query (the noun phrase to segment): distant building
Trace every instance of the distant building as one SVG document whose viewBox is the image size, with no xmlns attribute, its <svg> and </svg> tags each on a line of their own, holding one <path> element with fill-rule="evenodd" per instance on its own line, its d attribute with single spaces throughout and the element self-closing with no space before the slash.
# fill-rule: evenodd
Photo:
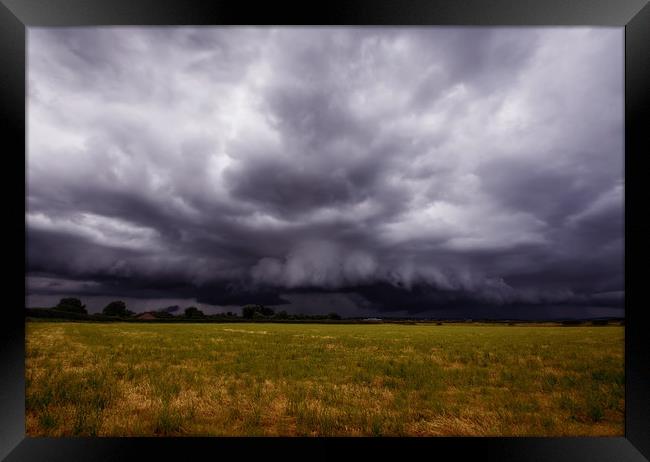
<svg viewBox="0 0 650 462">
<path fill-rule="evenodd" d="M 383 322 L 381 318 L 366 318 L 361 321 L 365 322 L 374 323 L 379 323 Z"/>
<path fill-rule="evenodd" d="M 142 320 L 154 320 L 157 318 L 150 312 L 144 312 L 146 313 L 142 313 L 135 316 L 135 319 Z"/>
</svg>

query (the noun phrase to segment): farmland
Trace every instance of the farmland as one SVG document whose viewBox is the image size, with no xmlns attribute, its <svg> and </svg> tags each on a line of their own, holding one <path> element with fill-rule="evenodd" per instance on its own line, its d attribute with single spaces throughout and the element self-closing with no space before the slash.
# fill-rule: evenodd
<svg viewBox="0 0 650 462">
<path fill-rule="evenodd" d="M 28 322 L 26 330 L 26 431 L 28 436 L 351 436 L 502 436 L 623 435 L 624 409 L 624 330 L 622 326 L 518 326 L 462 324 L 376 325 L 251 323 L 207 324 Z"/>
</svg>

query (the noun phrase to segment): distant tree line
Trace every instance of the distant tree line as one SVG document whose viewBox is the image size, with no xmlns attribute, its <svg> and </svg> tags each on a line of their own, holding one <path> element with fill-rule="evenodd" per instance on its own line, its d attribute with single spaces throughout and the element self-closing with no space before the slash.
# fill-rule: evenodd
<svg viewBox="0 0 650 462">
<path fill-rule="evenodd" d="M 241 318 L 237 313 L 230 311 L 208 315 L 195 306 L 188 307 L 183 310 L 177 305 L 146 312 L 157 319 L 166 320 L 182 320 L 186 319 L 201 320 L 267 320 L 271 321 L 278 320 L 338 320 L 342 319 L 340 315 L 334 312 L 322 315 L 314 314 L 290 314 L 283 310 L 277 312 L 273 309 L 259 304 L 249 304 L 241 308 Z M 126 303 L 120 300 L 111 301 L 102 309 L 101 313 L 89 314 L 85 304 L 78 298 L 67 297 L 61 299 L 57 305 L 49 309 L 29 309 L 27 314 L 36 317 L 103 320 L 123 320 L 136 319 L 144 313 L 136 313 L 128 309 Z"/>
<path fill-rule="evenodd" d="M 319 319 L 340 320 L 341 316 L 334 312 L 329 313 L 325 315 L 290 314 L 289 314 L 284 310 L 276 312 L 271 308 L 260 305 L 253 305 L 249 304 L 242 307 L 242 317 L 246 319 L 276 319 L 299 320 L 306 319 L 317 320 Z"/>
<path fill-rule="evenodd" d="M 246 322 L 250 321 L 275 322 L 290 321 L 335 322 L 343 319 L 338 313 L 316 314 L 288 313 L 284 310 L 278 311 L 260 304 L 249 304 L 241 307 L 241 316 L 232 311 L 213 314 L 206 314 L 194 305 L 183 309 L 176 305 L 138 314 L 128 309 L 125 302 L 120 300 L 112 301 L 105 306 L 100 313 L 89 314 L 85 305 L 77 298 L 68 297 L 61 299 L 56 306 L 49 308 L 26 308 L 26 318 L 39 318 L 102 321 L 138 321 L 141 315 L 147 314 L 146 319 L 156 318 L 162 321 L 177 322 L 197 321 L 204 322 Z M 470 323 L 475 322 L 504 324 L 513 326 L 530 322 L 551 322 L 566 326 L 579 326 L 583 325 L 604 326 L 613 324 L 624 325 L 624 318 L 607 317 L 605 318 L 579 319 L 537 320 L 445 319 L 445 323 Z M 382 319 L 386 321 L 410 324 L 418 322 L 435 322 L 438 326 L 443 324 L 442 319 L 432 318 L 421 318 L 417 319 L 396 317 Z M 365 323 L 370 321 L 374 318 L 347 317 L 344 322 L 351 323 L 361 322 Z"/>
</svg>

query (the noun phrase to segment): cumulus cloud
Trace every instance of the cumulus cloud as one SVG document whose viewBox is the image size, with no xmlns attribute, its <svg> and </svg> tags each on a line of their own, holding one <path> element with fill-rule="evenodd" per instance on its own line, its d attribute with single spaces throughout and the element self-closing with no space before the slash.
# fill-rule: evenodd
<svg viewBox="0 0 650 462">
<path fill-rule="evenodd" d="M 233 305 L 250 302 L 285 304 L 288 310 L 303 310 L 335 300 L 352 315 L 355 310 L 424 313 L 445 309 L 477 309 L 495 316 L 507 308 L 528 307 L 538 314 L 558 306 L 585 312 L 596 305 L 621 309 L 623 294 L 623 29 L 600 28 L 238 28 L 109 28 L 29 28 L 28 47 L 27 258 L 28 294 L 51 297 L 67 291 L 79 294 L 189 300 L 216 305 Z"/>
</svg>

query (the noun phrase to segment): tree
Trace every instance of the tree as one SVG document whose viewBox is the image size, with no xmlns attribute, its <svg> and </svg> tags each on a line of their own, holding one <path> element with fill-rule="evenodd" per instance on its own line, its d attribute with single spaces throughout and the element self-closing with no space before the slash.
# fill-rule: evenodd
<svg viewBox="0 0 650 462">
<path fill-rule="evenodd" d="M 125 302 L 121 301 L 111 301 L 107 306 L 103 308 L 102 313 L 107 316 L 111 316 L 124 317 L 128 316 L 128 311 Z"/>
<path fill-rule="evenodd" d="M 288 319 L 288 314 L 285 310 L 281 310 L 283 311 L 280 311 L 275 314 L 275 318 L 280 319 Z"/>
<path fill-rule="evenodd" d="M 274 315 L 274 309 L 269 308 L 262 305 L 250 304 L 242 307 L 242 316 L 249 319 L 255 317 L 259 318 L 260 317 L 269 317 Z"/>
<path fill-rule="evenodd" d="M 264 316 L 273 316 L 275 313 L 273 309 L 264 306 L 260 306 L 260 313 Z"/>
<path fill-rule="evenodd" d="M 341 318 L 341 317 L 338 313 L 334 312 L 330 312 L 327 316 L 329 319 L 336 320 L 340 320 Z"/>
<path fill-rule="evenodd" d="M 204 317 L 204 313 L 200 310 L 197 308 L 193 306 L 189 307 L 184 310 L 185 317 L 192 318 L 197 318 Z"/>
<path fill-rule="evenodd" d="M 245 305 L 242 309 L 242 317 L 245 318 L 249 319 L 253 318 L 258 306 L 256 305 Z"/>
<path fill-rule="evenodd" d="M 74 313 L 87 314 L 86 306 L 82 304 L 80 300 L 76 298 L 62 298 L 59 303 L 54 309 L 60 311 L 70 312 Z"/>
</svg>

